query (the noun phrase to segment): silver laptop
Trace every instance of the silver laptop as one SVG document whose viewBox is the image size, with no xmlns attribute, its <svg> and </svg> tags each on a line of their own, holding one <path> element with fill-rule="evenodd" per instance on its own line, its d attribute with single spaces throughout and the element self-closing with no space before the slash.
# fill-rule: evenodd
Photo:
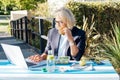
<svg viewBox="0 0 120 80">
<path fill-rule="evenodd" d="M 1 43 L 1 45 L 6 55 L 6 56 L 11 63 L 24 69 L 36 70 L 40 70 L 42 68 L 46 66 L 46 61 L 43 61 L 36 64 L 37 63 L 33 63 L 28 60 L 26 62 L 26 59 L 25 59 L 19 46 L 16 46 L 8 44 Z"/>
</svg>

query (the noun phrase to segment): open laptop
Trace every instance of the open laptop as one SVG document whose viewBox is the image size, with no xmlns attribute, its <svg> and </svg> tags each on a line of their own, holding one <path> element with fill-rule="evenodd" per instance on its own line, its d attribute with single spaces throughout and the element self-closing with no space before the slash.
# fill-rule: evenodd
<svg viewBox="0 0 120 80">
<path fill-rule="evenodd" d="M 35 70 L 39 70 L 44 67 L 46 66 L 46 61 L 44 61 L 37 63 L 33 63 L 28 60 L 26 62 L 26 58 L 25 60 L 21 50 L 19 46 L 16 46 L 8 44 L 1 43 L 1 45 L 6 55 L 6 56 L 10 62 L 11 63 L 24 69 Z"/>
</svg>

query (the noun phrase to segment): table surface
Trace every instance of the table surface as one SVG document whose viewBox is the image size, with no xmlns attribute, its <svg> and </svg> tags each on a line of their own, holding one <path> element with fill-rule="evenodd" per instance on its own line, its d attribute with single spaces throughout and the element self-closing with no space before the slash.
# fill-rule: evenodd
<svg viewBox="0 0 120 80">
<path fill-rule="evenodd" d="M 60 79 L 65 80 L 102 80 L 100 79 L 107 80 L 119 80 L 119 76 L 118 75 L 114 69 L 112 65 L 109 61 L 102 61 L 102 63 L 101 64 L 97 64 L 93 62 L 89 61 L 86 63 L 88 64 L 92 64 L 92 67 L 93 69 L 92 70 L 88 68 L 91 68 L 91 67 L 87 68 L 79 69 L 67 69 L 70 68 L 70 65 L 74 64 L 72 63 L 74 62 L 70 62 L 69 64 L 63 65 L 59 64 L 61 65 L 57 65 L 55 66 L 60 67 L 66 69 L 64 72 L 59 71 L 57 70 L 54 72 L 48 73 L 50 72 L 44 72 L 42 69 L 34 71 L 30 70 L 23 69 L 18 66 L 17 66 L 10 64 L 8 60 L 0 60 L 0 80 L 14 80 L 12 79 L 17 80 L 41 80 L 39 79 L 44 80 L 62 80 Z"/>
</svg>

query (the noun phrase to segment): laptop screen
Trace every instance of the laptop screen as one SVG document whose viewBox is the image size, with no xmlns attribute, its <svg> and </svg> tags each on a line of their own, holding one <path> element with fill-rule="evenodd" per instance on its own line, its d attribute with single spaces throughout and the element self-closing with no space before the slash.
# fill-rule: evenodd
<svg viewBox="0 0 120 80">
<path fill-rule="evenodd" d="M 11 63 L 17 66 L 19 66 L 24 69 L 28 69 L 28 67 L 26 63 L 23 55 L 21 50 L 19 46 L 17 46 L 6 44 L 1 43 L 1 45 L 6 55 L 6 56 Z"/>
</svg>

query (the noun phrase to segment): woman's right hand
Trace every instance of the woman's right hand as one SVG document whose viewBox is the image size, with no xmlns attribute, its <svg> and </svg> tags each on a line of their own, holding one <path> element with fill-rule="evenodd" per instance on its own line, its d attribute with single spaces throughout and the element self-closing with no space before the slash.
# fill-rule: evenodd
<svg viewBox="0 0 120 80">
<path fill-rule="evenodd" d="M 37 54 L 33 55 L 27 58 L 29 59 L 33 62 L 37 63 L 43 60 L 40 54 Z"/>
</svg>

